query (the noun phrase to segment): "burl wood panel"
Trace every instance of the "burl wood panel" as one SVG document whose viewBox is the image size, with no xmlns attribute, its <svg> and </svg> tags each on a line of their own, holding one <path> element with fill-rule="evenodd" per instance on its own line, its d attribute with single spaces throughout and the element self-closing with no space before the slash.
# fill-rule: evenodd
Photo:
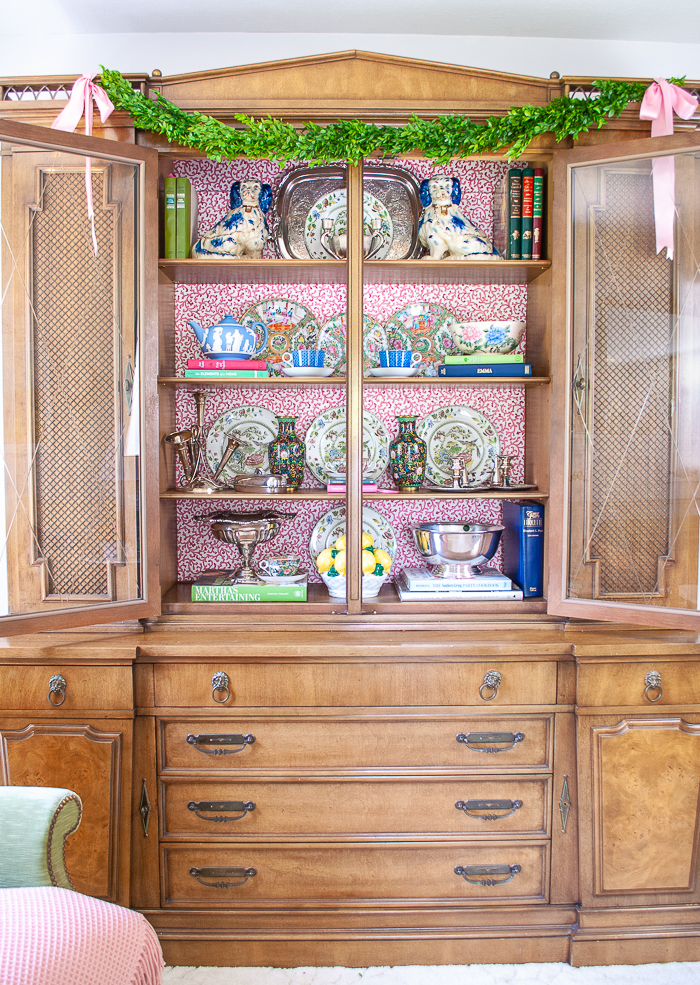
<svg viewBox="0 0 700 985">
<path fill-rule="evenodd" d="M 596 891 L 603 893 L 650 893 L 662 891 L 694 889 L 698 834 L 698 802 L 700 791 L 700 726 L 674 720 L 624 721 L 615 727 L 591 728 L 594 810 L 594 855 Z"/>
<path fill-rule="evenodd" d="M 549 834 L 548 818 L 550 801 L 549 778 L 509 777 L 489 780 L 456 778 L 400 780 L 394 778 L 361 780 L 353 779 L 318 782 L 300 782 L 294 778 L 264 782 L 231 779 L 225 783 L 168 780 L 162 784 L 161 806 L 164 816 L 164 836 L 194 840 L 213 839 L 226 840 L 276 836 L 280 838 L 331 834 L 356 838 L 404 834 L 468 835 L 480 839 L 519 834 L 542 838 Z M 234 817 L 243 812 L 218 808 L 194 813 L 188 803 L 238 801 L 255 804 L 256 808 L 237 820 L 215 820 L 222 817 Z M 469 807 L 469 814 L 455 806 L 457 802 L 521 801 L 520 808 Z"/>
<path fill-rule="evenodd" d="M 80 828 L 66 841 L 65 856 L 67 868 L 76 891 L 116 902 L 118 894 L 117 875 L 121 793 L 122 731 L 100 731 L 88 725 L 62 724 L 32 724 L 19 729 L 16 722 L 6 720 L 0 724 L 9 767 L 11 785 L 65 787 L 78 793 L 84 805 Z M 123 723 L 116 721 L 109 726 L 131 728 L 131 722 Z M 128 833 L 124 830 L 123 835 L 128 843 Z"/>
<path fill-rule="evenodd" d="M 299 707 L 320 706 L 475 705 L 490 709 L 499 705 L 556 704 L 556 663 L 546 661 L 500 662 L 496 659 L 482 662 L 373 663 L 366 661 L 354 663 L 286 662 L 179 664 L 159 664 L 155 666 L 155 693 L 157 706 L 166 707 L 217 707 L 217 701 L 212 698 L 212 675 L 223 670 L 230 679 L 230 698 L 219 706 L 224 710 L 232 706 L 295 706 Z M 487 702 L 478 694 L 486 673 L 494 669 L 502 674 L 502 682 L 494 699 Z"/>
<path fill-rule="evenodd" d="M 443 768 L 495 773 L 503 773 L 530 767 L 533 771 L 546 772 L 551 769 L 552 743 L 552 716 L 519 715 L 496 717 L 397 719 L 361 718 L 354 720 L 269 720 L 248 715 L 223 716 L 212 719 L 173 721 L 160 721 L 160 769 L 171 770 L 243 771 L 312 769 L 318 771 L 357 768 L 376 770 L 422 768 L 432 771 Z M 216 755 L 202 752 L 186 740 L 189 734 L 253 734 L 256 740 L 236 754 Z M 456 740 L 456 734 L 477 732 L 523 733 L 524 739 L 509 749 L 506 744 L 478 746 L 484 750 L 500 748 L 499 752 L 477 751 Z"/>
<path fill-rule="evenodd" d="M 344 905 L 371 900 L 427 900 L 474 901 L 481 904 L 506 900 L 546 902 L 549 846 L 512 842 L 482 846 L 455 843 L 447 845 L 435 843 L 428 846 L 335 844 L 307 845 L 282 844 L 274 846 L 246 843 L 233 847 L 216 847 L 191 844 L 165 846 L 162 850 L 163 905 L 205 905 L 213 908 L 262 903 L 266 901 L 335 901 Z M 257 874 L 242 885 L 232 888 L 214 888 L 203 885 L 190 872 L 190 867 L 254 867 Z M 493 886 L 473 885 L 454 872 L 455 865 L 519 865 L 523 868 L 507 882 Z M 203 881 L 212 883 L 226 881 L 218 875 Z"/>
<path fill-rule="evenodd" d="M 133 690 L 131 666 L 100 666 L 98 670 L 92 666 L 65 665 L 29 666 L 25 665 L 19 666 L 8 665 L 0 667 L 0 678 L 3 694 L 3 707 L 7 710 L 22 710 L 37 709 L 46 714 L 50 714 L 51 706 L 48 700 L 49 682 L 54 675 L 62 675 L 66 682 L 65 699 L 61 707 L 54 710 L 57 715 L 64 715 L 78 709 L 92 709 L 96 711 L 115 709 L 132 711 L 133 703 Z"/>
<path fill-rule="evenodd" d="M 580 707 L 591 706 L 639 705 L 649 708 L 656 706 L 671 705 L 696 704 L 700 702 L 700 662 L 690 661 L 669 662 L 651 656 L 642 661 L 611 663 L 592 663 L 578 664 L 576 702 Z M 651 671 L 660 672 L 662 681 L 662 696 L 657 702 L 652 702 L 645 694 L 645 675 Z M 651 698 L 657 698 L 658 691 L 650 691 Z"/>
</svg>

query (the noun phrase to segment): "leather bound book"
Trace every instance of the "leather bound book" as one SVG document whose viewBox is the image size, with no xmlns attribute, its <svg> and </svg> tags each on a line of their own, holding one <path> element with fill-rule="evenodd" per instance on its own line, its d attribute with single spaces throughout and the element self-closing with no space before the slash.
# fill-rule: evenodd
<svg viewBox="0 0 700 985">
<path fill-rule="evenodd" d="M 527 168 L 522 170 L 522 215 L 521 238 L 521 259 L 526 260 L 532 259 L 533 202 L 534 180 L 534 169 Z"/>
</svg>

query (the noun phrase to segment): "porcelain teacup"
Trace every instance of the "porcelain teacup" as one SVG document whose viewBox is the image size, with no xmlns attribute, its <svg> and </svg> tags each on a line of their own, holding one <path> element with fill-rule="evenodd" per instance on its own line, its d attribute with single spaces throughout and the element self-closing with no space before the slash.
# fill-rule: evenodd
<svg viewBox="0 0 700 985">
<path fill-rule="evenodd" d="M 258 562 L 257 566 L 265 572 L 269 576 L 273 577 L 292 576 L 297 574 L 301 561 L 300 556 L 278 556 L 266 558 Z"/>
<path fill-rule="evenodd" d="M 323 368 L 324 364 L 324 350 L 302 349 L 298 349 L 291 352 L 285 352 L 282 357 L 284 363 L 289 367 Z"/>
<path fill-rule="evenodd" d="M 383 368 L 410 368 L 419 365 L 422 361 L 422 357 L 419 353 L 404 349 L 383 349 L 379 351 L 380 366 Z"/>
</svg>

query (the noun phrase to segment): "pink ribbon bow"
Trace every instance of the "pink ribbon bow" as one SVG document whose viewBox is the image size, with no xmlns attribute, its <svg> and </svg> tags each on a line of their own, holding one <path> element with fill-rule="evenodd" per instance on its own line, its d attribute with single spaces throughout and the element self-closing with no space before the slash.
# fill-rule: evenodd
<svg viewBox="0 0 700 985">
<path fill-rule="evenodd" d="M 103 124 L 115 109 L 106 92 L 92 81 L 96 73 L 90 75 L 82 75 L 73 85 L 68 103 L 52 123 L 51 128 L 69 132 L 75 131 L 82 115 L 85 114 L 85 132 L 88 136 L 92 135 L 93 117 L 93 100 L 97 104 Z M 91 229 L 94 252 L 97 256 L 98 248 L 95 230 L 91 168 L 91 158 L 86 157 L 85 179 L 88 216 L 91 222 Z"/>
<path fill-rule="evenodd" d="M 673 116 L 674 110 L 682 119 L 689 119 L 698 108 L 698 99 L 679 87 L 659 77 L 646 90 L 640 109 L 640 119 L 652 120 L 651 133 L 652 137 L 671 135 L 674 129 Z M 666 246 L 668 259 L 673 259 L 674 251 L 675 179 L 674 156 L 653 159 L 652 173 L 657 254 Z"/>
</svg>

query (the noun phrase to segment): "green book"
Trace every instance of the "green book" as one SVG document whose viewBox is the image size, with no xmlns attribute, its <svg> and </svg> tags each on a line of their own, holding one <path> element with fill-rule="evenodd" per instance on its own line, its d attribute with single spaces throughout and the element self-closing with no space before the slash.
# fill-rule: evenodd
<svg viewBox="0 0 700 985">
<path fill-rule="evenodd" d="M 522 169 L 510 169 L 507 176 L 508 180 L 508 242 L 506 258 L 516 260 L 521 259 L 521 235 L 522 213 Z"/>
<path fill-rule="evenodd" d="M 191 186 L 189 180 L 184 177 L 177 177 L 176 182 L 176 259 L 190 258 L 191 242 Z"/>
<path fill-rule="evenodd" d="M 445 355 L 444 360 L 445 365 L 486 364 L 490 364 L 499 362 L 508 363 L 524 363 L 524 354 L 509 353 L 504 354 L 485 352 L 480 352 L 468 355 Z"/>
<path fill-rule="evenodd" d="M 307 598 L 307 581 L 290 584 L 234 585 L 228 583 L 228 572 L 211 572 L 200 575 L 198 581 L 191 585 L 192 601 L 205 602 L 268 602 L 277 601 L 304 602 Z"/>
<path fill-rule="evenodd" d="M 164 223 L 164 255 L 166 259 L 176 258 L 176 179 L 172 174 L 165 178 L 165 200 Z"/>
<path fill-rule="evenodd" d="M 533 219 L 532 260 L 540 260 L 542 256 L 543 222 L 544 180 L 544 169 L 539 168 L 535 168 L 533 180 Z"/>
<path fill-rule="evenodd" d="M 267 370 L 208 370 L 186 369 L 184 375 L 188 378 L 198 378 L 202 379 L 211 378 L 269 378 L 270 374 Z"/>
</svg>

